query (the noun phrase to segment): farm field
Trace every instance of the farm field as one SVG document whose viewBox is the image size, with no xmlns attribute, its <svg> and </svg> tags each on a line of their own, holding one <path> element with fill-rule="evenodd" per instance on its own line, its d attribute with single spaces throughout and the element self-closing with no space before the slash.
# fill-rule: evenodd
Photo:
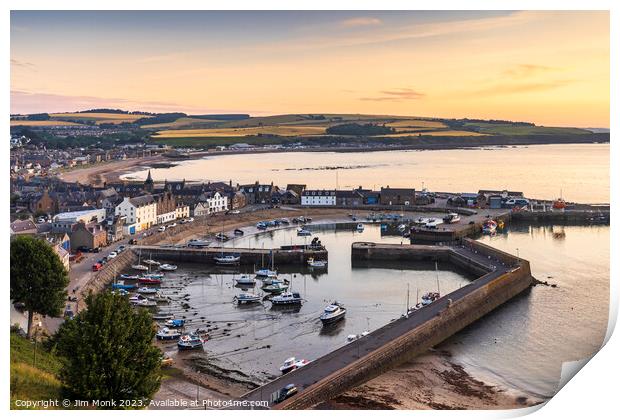
<svg viewBox="0 0 620 420">
<path fill-rule="evenodd" d="M 263 135 L 294 136 L 316 135 L 325 133 L 325 127 L 315 126 L 265 126 L 261 127 L 235 128 L 191 129 L 169 130 L 159 131 L 153 138 L 209 137 L 228 137 L 233 136 L 237 137 Z"/>
<path fill-rule="evenodd" d="M 214 120 L 198 118 L 187 117 L 183 117 L 169 123 L 149 124 L 142 125 L 141 128 L 148 129 L 195 129 L 209 127 L 222 122 L 221 120 Z"/>
<path fill-rule="evenodd" d="M 89 121 L 93 121 L 97 124 L 103 123 L 118 124 L 125 122 L 131 123 L 141 118 L 149 118 L 149 115 L 137 114 L 107 113 L 86 112 L 84 113 L 60 113 L 50 114 L 51 119 L 60 120 L 67 119 L 81 121 L 79 120 Z"/>
<path fill-rule="evenodd" d="M 577 128 L 565 127 L 554 127 L 534 126 L 511 124 L 476 123 L 466 123 L 463 127 L 479 131 L 480 133 L 500 135 L 522 135 L 553 134 L 557 135 L 566 134 L 588 134 L 589 131 Z"/>
<path fill-rule="evenodd" d="M 10 126 L 25 126 L 42 127 L 65 126 L 79 126 L 82 124 L 71 122 L 52 120 L 39 121 L 33 120 L 10 120 Z"/>
<path fill-rule="evenodd" d="M 431 129 L 446 128 L 445 124 L 439 121 L 428 120 L 414 119 L 406 119 L 387 123 L 386 126 L 392 127 L 399 131 L 408 131 L 411 129 Z"/>
<path fill-rule="evenodd" d="M 487 136 L 488 134 L 474 132 L 470 131 L 454 130 L 438 130 L 434 131 L 428 131 L 412 132 L 410 133 L 404 132 L 380 136 L 377 137 L 390 137 L 394 138 L 403 137 L 432 136 Z"/>
</svg>

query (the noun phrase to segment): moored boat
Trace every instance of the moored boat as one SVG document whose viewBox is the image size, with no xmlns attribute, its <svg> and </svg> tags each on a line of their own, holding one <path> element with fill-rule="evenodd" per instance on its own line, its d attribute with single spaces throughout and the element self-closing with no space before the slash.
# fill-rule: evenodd
<svg viewBox="0 0 620 420">
<path fill-rule="evenodd" d="M 161 263 L 151 259 L 150 259 L 143 260 L 143 263 L 149 265 L 158 265 L 158 267 Z"/>
<path fill-rule="evenodd" d="M 317 268 L 323 268 L 327 266 L 327 261 L 325 260 L 316 260 L 312 257 L 310 258 L 309 258 L 307 262 L 310 267 Z"/>
<path fill-rule="evenodd" d="M 138 275 L 134 275 L 122 274 L 119 276 L 121 279 L 128 280 L 137 280 L 141 277 Z"/>
<path fill-rule="evenodd" d="M 261 296 L 255 294 L 249 293 L 241 293 L 233 298 L 236 300 L 238 304 L 247 304 L 258 303 L 262 300 Z"/>
<path fill-rule="evenodd" d="M 283 364 L 280 368 L 281 374 L 285 374 L 291 371 L 304 366 L 310 363 L 311 361 L 304 359 L 296 359 L 295 357 L 291 357 L 287 359 L 286 359 Z"/>
<path fill-rule="evenodd" d="M 156 338 L 159 340 L 173 340 L 178 339 L 181 337 L 181 333 L 177 330 L 172 330 L 167 327 L 164 327 L 156 333 Z"/>
<path fill-rule="evenodd" d="M 178 268 L 176 265 L 168 264 L 161 264 L 159 267 L 160 270 L 165 271 L 174 271 Z"/>
<path fill-rule="evenodd" d="M 149 285 L 157 285 L 161 284 L 161 279 L 148 277 L 141 277 L 137 280 L 140 284 Z"/>
<path fill-rule="evenodd" d="M 150 294 L 155 294 L 159 291 L 157 290 L 159 289 L 146 287 L 141 287 L 137 289 L 137 291 L 138 293 L 147 295 Z"/>
<path fill-rule="evenodd" d="M 485 221 L 482 227 L 482 231 L 484 234 L 488 234 L 492 235 L 496 233 L 497 227 L 497 223 L 493 220 L 488 220 L 486 221 Z"/>
<path fill-rule="evenodd" d="M 223 255 L 215 257 L 214 258 L 216 264 L 221 265 L 236 265 L 240 263 L 240 256 L 231 254 L 223 254 Z"/>
<path fill-rule="evenodd" d="M 181 350 L 191 350 L 196 349 L 203 348 L 203 340 L 199 336 L 194 334 L 187 335 L 181 336 L 177 343 L 178 349 Z"/>
<path fill-rule="evenodd" d="M 422 306 L 426 306 L 432 303 L 436 300 L 440 298 L 440 293 L 438 292 L 426 292 L 421 298 L 421 302 Z"/>
<path fill-rule="evenodd" d="M 255 270 L 255 275 L 259 277 L 273 277 L 277 276 L 277 271 L 272 270 L 264 268 L 263 268 L 256 271 Z"/>
<path fill-rule="evenodd" d="M 450 223 L 450 224 L 459 222 L 461 219 L 458 213 L 450 213 L 444 217 L 443 220 L 446 223 Z"/>
<path fill-rule="evenodd" d="M 136 285 L 128 285 L 123 283 L 125 282 L 118 282 L 111 285 L 112 289 L 126 290 L 130 290 L 136 288 Z"/>
<path fill-rule="evenodd" d="M 346 310 L 343 305 L 336 301 L 329 305 L 325 308 L 323 313 L 320 317 L 321 322 L 325 325 L 332 324 L 344 319 L 346 312 Z"/>
<path fill-rule="evenodd" d="M 134 264 L 136 265 L 132 265 L 131 268 L 138 271 L 148 271 L 149 269 L 148 267 L 142 264 Z"/>
<path fill-rule="evenodd" d="M 303 299 L 298 292 L 285 292 L 277 296 L 275 296 L 270 299 L 273 305 L 300 305 L 303 303 Z"/>
<path fill-rule="evenodd" d="M 145 299 L 139 300 L 136 304 L 137 306 L 144 307 L 153 307 L 157 305 L 158 304 L 154 301 L 153 301 L 146 298 Z"/>
<path fill-rule="evenodd" d="M 253 286 L 256 284 L 256 280 L 252 278 L 248 275 L 244 274 L 239 277 L 239 278 L 235 280 L 235 285 L 240 287 Z"/>
<path fill-rule="evenodd" d="M 267 284 L 269 285 L 263 285 L 262 290 L 268 293 L 275 294 L 279 294 L 286 291 L 288 289 L 288 285 L 286 285 L 281 282 L 276 282 L 278 283 Z"/>
<path fill-rule="evenodd" d="M 168 319 L 170 320 L 166 320 L 165 325 L 167 327 L 180 328 L 184 326 L 185 322 L 185 320 L 183 319 Z"/>
</svg>

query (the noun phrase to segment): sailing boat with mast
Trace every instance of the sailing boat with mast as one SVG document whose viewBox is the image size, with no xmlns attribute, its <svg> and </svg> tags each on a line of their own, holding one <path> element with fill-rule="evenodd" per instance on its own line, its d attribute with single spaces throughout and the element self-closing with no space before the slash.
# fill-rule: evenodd
<svg viewBox="0 0 620 420">
<path fill-rule="evenodd" d="M 273 278 L 277 277 L 277 271 L 274 270 L 274 264 L 273 251 L 270 251 L 270 259 L 271 269 L 269 268 L 264 268 L 264 251 L 261 255 L 261 269 L 255 271 L 255 275 L 260 278 Z"/>
<path fill-rule="evenodd" d="M 440 298 L 440 287 L 439 283 L 438 266 L 436 261 L 435 263 L 435 267 L 437 286 L 437 292 L 429 292 L 425 293 L 422 297 L 421 302 L 423 306 L 427 306 L 435 301 Z"/>
<path fill-rule="evenodd" d="M 141 251 L 140 249 L 139 255 L 138 264 L 131 265 L 132 269 L 140 271 L 149 271 L 149 267 L 140 263 L 141 259 Z"/>
<path fill-rule="evenodd" d="M 216 264 L 221 265 L 238 265 L 240 262 L 240 255 L 232 253 L 226 254 L 224 252 L 224 245 L 222 240 L 221 255 L 214 257 Z M 223 230 L 223 221 L 222 223 L 222 230 L 221 234 L 224 235 Z"/>
</svg>

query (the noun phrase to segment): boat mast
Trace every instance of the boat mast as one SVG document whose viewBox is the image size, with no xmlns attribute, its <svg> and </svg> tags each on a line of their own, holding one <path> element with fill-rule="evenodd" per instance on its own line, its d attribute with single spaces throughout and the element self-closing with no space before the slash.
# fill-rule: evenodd
<svg viewBox="0 0 620 420">
<path fill-rule="evenodd" d="M 407 287 L 407 297 L 406 314 L 407 318 L 409 315 L 409 311 L 410 305 L 409 301 L 410 295 L 410 286 L 408 282 Z"/>
</svg>

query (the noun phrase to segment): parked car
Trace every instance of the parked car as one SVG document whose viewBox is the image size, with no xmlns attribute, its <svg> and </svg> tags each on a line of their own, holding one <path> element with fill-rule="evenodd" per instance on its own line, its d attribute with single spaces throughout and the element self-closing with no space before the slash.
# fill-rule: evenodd
<svg viewBox="0 0 620 420">
<path fill-rule="evenodd" d="M 94 272 L 96 272 L 102 269 L 102 264 L 100 263 L 95 263 L 94 265 L 93 263 L 92 270 Z"/>
<path fill-rule="evenodd" d="M 123 252 L 126 248 L 126 246 L 124 245 L 120 245 L 118 249 L 121 251 L 119 252 Z"/>
<path fill-rule="evenodd" d="M 128 243 L 131 245 L 137 244 L 138 243 L 136 239 L 130 239 Z"/>
<path fill-rule="evenodd" d="M 158 232 L 164 232 L 166 229 L 166 227 L 164 226 L 162 226 L 158 228 Z"/>
<path fill-rule="evenodd" d="M 195 218 L 191 217 L 187 219 L 187 222 L 190 223 L 194 221 L 194 219 Z"/>
<path fill-rule="evenodd" d="M 168 228 L 172 228 L 177 226 L 178 225 L 174 222 L 170 224 L 166 227 Z"/>
<path fill-rule="evenodd" d="M 107 258 L 108 258 L 108 260 L 112 259 L 116 257 L 117 257 L 118 254 L 117 253 L 113 251 L 114 252 L 110 252 L 110 253 Z"/>
<path fill-rule="evenodd" d="M 279 391 L 277 396 L 274 402 L 277 403 L 283 402 L 285 400 L 296 394 L 298 391 L 297 387 L 293 384 L 288 384 Z"/>
</svg>

